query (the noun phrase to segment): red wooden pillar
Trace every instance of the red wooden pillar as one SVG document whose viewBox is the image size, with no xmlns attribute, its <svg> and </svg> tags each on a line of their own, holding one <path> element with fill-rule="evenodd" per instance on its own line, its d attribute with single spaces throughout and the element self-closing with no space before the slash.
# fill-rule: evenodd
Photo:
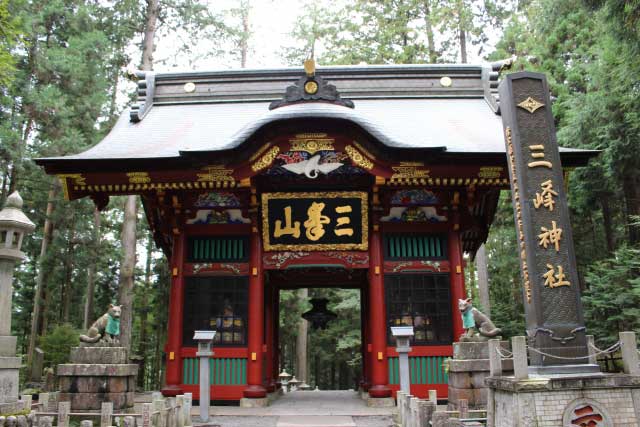
<svg viewBox="0 0 640 427">
<path fill-rule="evenodd" d="M 383 260 L 381 237 L 378 225 L 374 225 L 370 235 L 369 249 L 370 253 L 369 282 L 369 314 L 368 319 L 371 343 L 371 371 L 369 397 L 379 398 L 390 397 L 392 392 L 388 386 L 388 360 L 386 355 L 387 333 L 386 311 L 384 289 Z"/>
<path fill-rule="evenodd" d="M 275 356 L 274 349 L 274 321 L 275 323 L 273 295 L 274 292 L 272 284 L 269 284 L 266 289 L 265 302 L 265 336 L 266 350 L 265 357 L 266 361 L 265 365 L 266 377 L 266 388 L 269 393 L 274 392 L 276 387 L 275 382 L 275 378 L 273 372 L 273 360 Z"/>
<path fill-rule="evenodd" d="M 279 289 L 274 286 L 273 291 L 274 322 L 273 352 L 273 362 L 272 367 L 273 377 L 275 381 L 276 388 L 281 388 L 281 383 L 279 377 L 279 363 L 280 359 L 279 336 Z"/>
<path fill-rule="evenodd" d="M 368 315 L 367 290 L 363 288 L 360 293 L 361 311 L 361 338 L 362 346 L 361 344 L 362 360 L 362 376 L 360 386 L 364 392 L 368 391 L 370 384 L 370 365 L 369 361 L 370 357 L 368 349 L 370 342 L 370 335 L 368 329 Z"/>
<path fill-rule="evenodd" d="M 460 337 L 464 332 L 461 316 L 458 307 L 458 299 L 466 299 L 466 294 L 464 281 L 463 262 L 463 254 L 459 229 L 459 216 L 455 212 L 452 218 L 452 228 L 448 234 L 448 255 L 450 266 L 451 303 L 452 304 L 453 328 L 453 340 L 458 341 Z"/>
<path fill-rule="evenodd" d="M 250 243 L 250 269 L 248 305 L 249 318 L 248 327 L 248 348 L 249 356 L 247 364 L 247 387 L 243 393 L 244 397 L 251 398 L 261 398 L 266 396 L 266 390 L 262 383 L 263 363 L 263 357 L 262 348 L 264 340 L 264 278 L 262 266 L 262 250 L 260 237 L 257 228 L 253 227 Z"/>
<path fill-rule="evenodd" d="M 168 335 L 167 342 L 165 346 L 166 360 L 166 384 L 162 391 L 163 395 L 168 396 L 174 396 L 184 393 L 180 386 L 181 380 L 182 361 L 180 355 L 180 349 L 182 345 L 183 325 L 184 285 L 183 268 L 185 252 L 186 238 L 184 232 L 174 237 L 171 261 L 171 282 L 168 325 Z"/>
</svg>

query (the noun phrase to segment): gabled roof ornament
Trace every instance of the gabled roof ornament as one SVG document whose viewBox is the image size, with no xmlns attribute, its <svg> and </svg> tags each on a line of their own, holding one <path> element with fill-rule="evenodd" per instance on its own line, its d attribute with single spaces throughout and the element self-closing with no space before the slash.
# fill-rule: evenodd
<svg viewBox="0 0 640 427">
<path fill-rule="evenodd" d="M 134 123 L 140 122 L 146 115 L 152 107 L 155 93 L 155 75 L 152 71 L 135 70 L 131 70 L 127 72 L 130 79 L 137 82 L 137 91 L 138 99 L 132 105 L 130 109 L 130 121 Z"/>
<path fill-rule="evenodd" d="M 315 74 L 315 61 L 312 59 L 307 59 L 304 63 L 305 76 L 301 77 L 295 84 L 286 88 L 286 91 L 282 100 L 273 101 L 269 106 L 269 110 L 271 110 L 288 105 L 306 102 L 326 102 L 351 108 L 355 108 L 353 101 L 346 99 L 342 99 L 336 87 Z"/>
</svg>

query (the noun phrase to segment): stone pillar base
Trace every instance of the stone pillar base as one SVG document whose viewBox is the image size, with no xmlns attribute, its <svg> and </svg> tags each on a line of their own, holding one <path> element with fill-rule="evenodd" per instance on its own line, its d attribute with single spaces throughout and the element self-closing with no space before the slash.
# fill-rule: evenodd
<svg viewBox="0 0 640 427">
<path fill-rule="evenodd" d="M 390 397 L 379 398 L 369 397 L 365 400 L 367 401 L 367 406 L 370 407 L 380 407 L 378 408 L 387 407 L 393 407 L 395 406 L 395 402 L 394 398 Z"/>
<path fill-rule="evenodd" d="M 128 363 L 129 359 L 127 350 L 122 347 L 78 347 L 71 350 L 71 363 L 58 365 L 57 374 L 59 381 L 60 401 L 70 401 L 72 410 L 100 410 L 103 402 L 112 402 L 115 411 L 134 407 L 134 397 L 138 365 Z"/>
<path fill-rule="evenodd" d="M 463 399 L 467 400 L 469 409 L 482 409 L 486 407 L 488 391 L 484 381 L 489 375 L 489 354 L 488 341 L 482 342 L 458 342 L 453 344 L 453 359 L 449 360 L 448 391 L 448 410 L 458 410 L 458 400 Z M 503 359 L 502 364 L 503 372 L 507 375 L 513 372 L 513 359 Z M 508 341 L 501 341 L 501 347 L 505 349 L 511 348 Z"/>
<path fill-rule="evenodd" d="M 244 397 L 240 399 L 240 407 L 247 408 L 260 408 L 269 406 L 269 399 L 268 397 L 260 398 L 244 398 Z"/>
<path fill-rule="evenodd" d="M 12 413 L 13 405 L 17 404 L 19 391 L 19 371 L 21 364 L 21 358 L 17 357 L 0 357 L 0 414 L 7 413 Z"/>
<path fill-rule="evenodd" d="M 640 376 L 621 374 L 584 374 L 547 377 L 537 377 L 524 380 L 517 380 L 513 377 L 490 377 L 485 381 L 490 388 L 492 397 L 488 403 L 488 411 L 494 421 L 492 427 L 536 426 L 545 427 L 574 425 L 573 421 L 581 417 L 585 420 L 590 417 L 601 427 L 626 426 L 630 427 L 640 425 Z"/>
</svg>

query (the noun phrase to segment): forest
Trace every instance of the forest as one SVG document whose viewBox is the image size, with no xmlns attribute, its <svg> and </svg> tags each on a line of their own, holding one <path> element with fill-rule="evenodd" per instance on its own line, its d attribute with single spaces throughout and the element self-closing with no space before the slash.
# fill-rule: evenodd
<svg viewBox="0 0 640 427">
<path fill-rule="evenodd" d="M 279 0 L 200 1 L 196 0 L 0 0 L 0 204 L 16 189 L 25 201 L 25 212 L 38 227 L 22 244 L 27 257 L 15 273 L 12 332 L 18 337 L 19 350 L 30 363 L 35 347 L 43 348 L 47 367 L 64 362 L 79 332 L 104 312 L 109 303 L 118 302 L 134 307 L 122 321 L 132 333 L 123 335 L 123 343 L 144 362 L 139 388 L 158 390 L 161 385 L 163 348 L 166 337 L 169 276 L 167 261 L 152 239 L 139 201 L 133 196 L 112 198 L 106 210 L 98 211 L 91 200 L 66 201 L 58 178 L 45 175 L 32 159 L 79 153 L 101 140 L 135 96 L 131 70 L 198 69 L 206 59 L 233 68 L 243 68 L 260 56 L 256 26 L 263 18 L 255 10 Z M 320 66 L 362 64 L 476 63 L 516 57 L 512 71 L 528 70 L 546 73 L 550 84 L 560 146 L 602 150 L 586 167 L 567 172 L 566 179 L 587 328 L 601 346 L 613 343 L 619 330 L 640 331 L 640 46 L 640 2 L 617 0 L 355 0 L 351 1 L 301 1 L 283 45 L 278 47 L 280 66 L 299 66 L 311 55 Z M 311 295 L 330 298 L 329 308 L 339 316 L 325 330 L 311 334 L 308 344 L 309 383 L 322 389 L 351 388 L 360 370 L 360 303 L 357 291 L 312 289 L 304 292 L 282 291 L 280 306 L 282 368 L 295 374 L 297 335 L 308 328 L 298 325 Z M 524 316 L 511 197 L 504 191 L 486 245 L 492 318 L 507 337 L 524 333 Z M 476 260 L 467 256 L 467 293 L 477 296 Z"/>
</svg>

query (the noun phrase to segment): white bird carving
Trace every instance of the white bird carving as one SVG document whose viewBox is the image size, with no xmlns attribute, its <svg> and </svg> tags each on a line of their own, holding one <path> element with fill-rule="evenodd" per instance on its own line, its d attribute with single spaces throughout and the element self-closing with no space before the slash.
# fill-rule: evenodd
<svg viewBox="0 0 640 427">
<path fill-rule="evenodd" d="M 326 163 L 320 164 L 320 154 L 317 154 L 309 159 L 296 163 L 282 165 L 282 167 L 293 173 L 298 174 L 304 173 L 308 178 L 313 179 L 318 177 L 320 171 L 321 173 L 326 174 L 344 165 L 337 162 L 333 163 Z"/>
</svg>

